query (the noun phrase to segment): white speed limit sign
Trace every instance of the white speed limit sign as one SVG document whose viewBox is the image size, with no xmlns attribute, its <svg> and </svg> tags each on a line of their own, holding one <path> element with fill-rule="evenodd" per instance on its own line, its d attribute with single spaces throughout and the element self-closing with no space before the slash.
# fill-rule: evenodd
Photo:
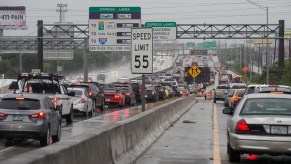
<svg viewBox="0 0 291 164">
<path fill-rule="evenodd" d="M 153 32 L 152 28 L 132 28 L 131 31 L 131 51 L 132 55 L 131 62 L 131 72 L 134 74 L 152 74 L 153 72 Z"/>
</svg>

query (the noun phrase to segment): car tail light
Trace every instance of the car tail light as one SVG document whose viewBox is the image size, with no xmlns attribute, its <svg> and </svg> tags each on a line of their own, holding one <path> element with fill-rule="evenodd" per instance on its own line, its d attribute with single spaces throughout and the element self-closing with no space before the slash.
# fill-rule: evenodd
<svg viewBox="0 0 291 164">
<path fill-rule="evenodd" d="M 130 93 L 126 93 L 126 96 L 130 96 Z"/>
<path fill-rule="evenodd" d="M 85 103 L 85 98 L 82 98 L 80 102 L 83 103 Z"/>
<path fill-rule="evenodd" d="M 238 121 L 236 125 L 235 132 L 237 133 L 241 133 L 239 134 L 244 133 L 249 133 L 250 131 L 250 130 L 245 120 L 243 119 L 239 121 Z"/>
<path fill-rule="evenodd" d="M 57 98 L 53 98 L 53 101 L 55 108 L 57 104 Z"/>
<path fill-rule="evenodd" d="M 117 99 L 121 97 L 119 95 L 115 95 L 115 96 L 113 97 Z"/>
<path fill-rule="evenodd" d="M 152 95 L 156 94 L 154 93 L 156 92 L 152 91 Z"/>
<path fill-rule="evenodd" d="M 234 100 L 234 102 L 238 102 L 239 101 L 238 97 L 235 97 Z"/>
<path fill-rule="evenodd" d="M 0 119 L 5 119 L 7 116 L 7 114 L 3 113 L 0 112 Z"/>
<path fill-rule="evenodd" d="M 27 116 L 31 119 L 36 119 L 36 118 L 40 119 L 44 119 L 46 116 L 44 112 L 40 112 L 38 113 L 37 113 L 29 115 Z"/>
<path fill-rule="evenodd" d="M 89 91 L 88 96 L 92 96 L 92 92 L 90 92 Z"/>
</svg>

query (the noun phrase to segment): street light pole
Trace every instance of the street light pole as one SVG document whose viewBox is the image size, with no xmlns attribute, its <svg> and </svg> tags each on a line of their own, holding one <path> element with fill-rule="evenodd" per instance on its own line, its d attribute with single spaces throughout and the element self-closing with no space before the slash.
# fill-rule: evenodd
<svg viewBox="0 0 291 164">
<path fill-rule="evenodd" d="M 269 84 L 269 55 L 268 54 L 269 48 L 268 33 L 269 29 L 268 28 L 269 21 L 268 23 L 268 7 L 266 7 L 267 17 L 267 48 L 266 55 L 267 61 L 266 59 L 267 64 L 266 62 L 267 74 L 267 82 L 265 83 Z"/>
<path fill-rule="evenodd" d="M 254 2 L 251 0 L 245 0 L 252 4 L 256 6 L 265 11 L 266 11 L 267 22 L 266 29 L 267 27 L 267 37 L 266 35 L 267 39 L 267 41 L 266 45 L 267 43 L 266 52 L 266 71 L 267 77 L 266 75 L 267 80 L 266 78 L 266 83 L 269 84 L 269 67 L 268 52 L 269 46 L 268 37 L 269 33 L 268 32 L 269 31 L 268 26 L 269 22 L 268 21 L 269 14 L 268 7 L 266 6 L 264 6 L 255 2 Z"/>
</svg>

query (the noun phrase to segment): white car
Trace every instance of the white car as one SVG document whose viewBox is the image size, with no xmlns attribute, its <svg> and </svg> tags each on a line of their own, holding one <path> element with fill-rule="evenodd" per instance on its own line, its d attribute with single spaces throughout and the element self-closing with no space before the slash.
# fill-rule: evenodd
<svg viewBox="0 0 291 164">
<path fill-rule="evenodd" d="M 68 88 L 69 93 L 70 92 L 74 92 L 75 94 L 76 95 L 72 97 L 73 103 L 73 110 L 78 112 L 82 112 L 84 116 L 93 115 L 95 114 L 95 105 L 91 98 L 90 98 L 87 96 L 88 94 L 87 90 L 84 88 Z"/>
</svg>

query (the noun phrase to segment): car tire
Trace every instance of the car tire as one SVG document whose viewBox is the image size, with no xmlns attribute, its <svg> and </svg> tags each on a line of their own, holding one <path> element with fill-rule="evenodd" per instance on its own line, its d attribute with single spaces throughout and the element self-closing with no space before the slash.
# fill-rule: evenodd
<svg viewBox="0 0 291 164">
<path fill-rule="evenodd" d="M 92 109 L 91 109 L 89 114 L 93 117 L 95 117 L 95 104 L 93 102 L 92 107 Z"/>
<path fill-rule="evenodd" d="M 68 123 L 72 123 L 73 121 L 73 105 L 71 105 L 70 113 L 66 115 L 66 122 Z"/>
<path fill-rule="evenodd" d="M 45 135 L 41 137 L 40 141 L 40 145 L 43 147 L 44 146 L 46 146 L 50 144 L 50 128 L 51 127 L 47 126 L 47 131 Z"/>
<path fill-rule="evenodd" d="M 100 107 L 100 111 L 104 111 L 105 107 L 105 103 L 104 105 L 105 100 L 104 99 Z"/>
<path fill-rule="evenodd" d="M 60 141 L 61 137 L 61 122 L 59 122 L 58 129 L 57 130 L 57 134 L 53 136 L 52 137 L 52 141 L 55 142 L 56 142 Z"/>
<path fill-rule="evenodd" d="M 240 157 L 240 152 L 238 151 L 233 150 L 228 142 L 227 146 L 227 150 L 229 158 L 229 162 L 234 163 L 239 163 L 240 161 L 241 155 Z"/>
<path fill-rule="evenodd" d="M 83 112 L 83 116 L 86 117 L 90 116 L 89 115 L 89 113 L 88 109 L 89 111 L 88 107 L 89 108 L 87 104 L 87 109 L 85 110 L 87 111 Z"/>
<path fill-rule="evenodd" d="M 8 147 L 13 145 L 13 138 L 6 138 L 5 147 Z"/>
</svg>

